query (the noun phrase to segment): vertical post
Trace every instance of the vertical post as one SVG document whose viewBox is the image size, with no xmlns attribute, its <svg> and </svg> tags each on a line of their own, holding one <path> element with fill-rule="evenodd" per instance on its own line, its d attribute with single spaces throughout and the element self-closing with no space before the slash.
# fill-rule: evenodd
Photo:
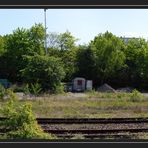
<svg viewBox="0 0 148 148">
<path fill-rule="evenodd" d="M 45 22 L 45 52 L 47 56 L 47 33 L 46 20 L 46 7 L 44 10 L 44 16 L 45 20 L 44 18 Z"/>
</svg>

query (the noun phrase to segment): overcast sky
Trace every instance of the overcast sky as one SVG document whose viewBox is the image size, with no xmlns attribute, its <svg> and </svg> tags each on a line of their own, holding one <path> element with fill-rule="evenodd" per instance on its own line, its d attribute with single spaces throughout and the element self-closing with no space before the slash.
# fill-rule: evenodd
<svg viewBox="0 0 148 148">
<path fill-rule="evenodd" d="M 148 39 L 148 9 L 48 9 L 46 15 L 47 13 L 47 22 L 48 32 L 55 32 L 62 33 L 66 31 L 67 30 L 71 32 L 75 37 L 80 39 L 79 43 L 81 44 L 86 43 L 86 44 L 96 36 L 97 34 L 106 32 L 107 30 L 118 36 L 133 37 L 143 37 L 147 39 Z M 4 35 L 7 34 L 12 33 L 12 31 L 19 27 L 28 28 L 29 28 L 36 23 L 43 23 L 44 26 L 44 10 L 42 9 L 0 9 L 0 35 Z"/>
</svg>

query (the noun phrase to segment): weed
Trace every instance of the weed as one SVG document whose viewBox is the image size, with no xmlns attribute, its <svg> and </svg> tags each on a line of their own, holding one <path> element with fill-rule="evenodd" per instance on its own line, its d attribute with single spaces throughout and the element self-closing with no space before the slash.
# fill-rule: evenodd
<svg viewBox="0 0 148 148">
<path fill-rule="evenodd" d="M 32 111 L 32 107 L 31 104 L 27 103 L 23 104 L 18 106 L 18 103 L 15 101 L 11 99 L 7 102 L 6 106 L 1 109 L 1 111 L 4 117 L 7 117 L 7 119 L 3 121 L 0 122 L 0 125 L 10 130 L 4 134 L 4 138 L 11 139 L 54 139 L 57 137 L 48 134 L 43 131 L 39 125 L 38 125 L 34 115 Z"/>
<path fill-rule="evenodd" d="M 81 134 L 76 134 L 70 139 L 79 139 L 77 140 L 81 139 L 85 139 L 85 137 Z"/>
<path fill-rule="evenodd" d="M 30 93 L 29 84 L 26 84 L 24 87 L 23 92 L 27 95 L 31 94 Z"/>
<path fill-rule="evenodd" d="M 16 84 L 13 85 L 9 88 L 14 92 L 23 92 L 24 90 L 24 89 L 23 85 L 19 86 Z"/>
<path fill-rule="evenodd" d="M 6 89 L 3 87 L 4 86 L 0 84 L 0 99 L 3 100 L 6 93 Z"/>
<path fill-rule="evenodd" d="M 55 85 L 54 89 L 54 93 L 57 94 L 63 94 L 64 92 L 64 84 L 60 83 L 62 84 L 56 85 Z"/>
<path fill-rule="evenodd" d="M 138 90 L 134 89 L 131 94 L 130 99 L 130 101 L 135 102 L 140 102 L 144 100 L 144 97 Z"/>
<path fill-rule="evenodd" d="M 18 96 L 10 89 L 7 89 L 6 92 L 6 99 L 16 101 L 18 100 Z"/>
<path fill-rule="evenodd" d="M 36 96 L 37 96 L 41 93 L 42 89 L 40 84 L 38 83 L 34 83 L 36 84 L 31 84 L 30 87 L 30 92 Z"/>
</svg>

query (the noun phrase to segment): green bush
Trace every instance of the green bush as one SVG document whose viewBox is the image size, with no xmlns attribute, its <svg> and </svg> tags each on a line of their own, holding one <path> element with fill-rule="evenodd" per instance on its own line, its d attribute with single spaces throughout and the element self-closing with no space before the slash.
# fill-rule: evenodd
<svg viewBox="0 0 148 148">
<path fill-rule="evenodd" d="M 18 100 L 18 96 L 14 93 L 12 89 L 7 89 L 6 92 L 6 99 L 16 101 Z"/>
<path fill-rule="evenodd" d="M 98 92 L 94 90 L 96 89 L 91 89 L 93 90 L 87 90 L 85 91 L 88 95 L 93 96 L 95 96 Z"/>
<path fill-rule="evenodd" d="M 53 93 L 57 94 L 64 93 L 64 86 L 61 82 L 60 84 L 54 86 Z"/>
<path fill-rule="evenodd" d="M 42 89 L 40 84 L 38 83 L 31 84 L 33 83 L 29 84 L 28 83 L 24 86 L 23 91 L 26 95 L 32 94 L 36 96 L 37 96 L 41 93 Z"/>
<path fill-rule="evenodd" d="M 36 96 L 37 96 L 41 93 L 42 89 L 40 84 L 38 83 L 33 83 L 35 84 L 31 84 L 30 87 L 30 92 Z"/>
<path fill-rule="evenodd" d="M 16 84 L 13 85 L 9 88 L 14 92 L 23 92 L 24 86 L 23 85 L 19 86 Z"/>
<path fill-rule="evenodd" d="M 143 100 L 144 98 L 144 97 L 138 90 L 134 89 L 131 94 L 130 97 L 130 101 L 135 102 L 139 102 Z"/>
<path fill-rule="evenodd" d="M 2 113 L 4 117 L 7 117 L 7 119 L 3 121 L 0 122 L 0 125 L 10 130 L 4 134 L 3 138 L 12 139 L 55 139 L 56 137 L 51 135 L 51 134 L 44 133 L 44 132 L 41 127 L 37 124 L 37 122 L 35 118 L 35 116 L 32 111 L 32 107 L 31 104 L 27 103 L 23 104 L 24 105 L 19 105 L 17 101 L 13 101 L 11 98 L 7 103 L 6 106 L 1 109 L 1 113 Z"/>
<path fill-rule="evenodd" d="M 0 99 L 3 100 L 6 93 L 6 89 L 3 87 L 4 86 L 0 84 Z"/>
<path fill-rule="evenodd" d="M 31 93 L 30 90 L 28 82 L 24 87 L 23 90 L 23 92 L 27 95 Z"/>
<path fill-rule="evenodd" d="M 49 91 L 54 92 L 58 90 L 61 82 L 65 76 L 65 73 L 63 65 L 60 59 L 58 58 L 46 56 L 35 55 L 33 56 L 27 56 L 23 58 L 26 58 L 27 63 L 25 68 L 21 70 L 22 77 L 23 77 L 25 82 L 28 83 L 33 83 L 31 84 L 39 83 L 44 91 L 51 90 Z"/>
</svg>

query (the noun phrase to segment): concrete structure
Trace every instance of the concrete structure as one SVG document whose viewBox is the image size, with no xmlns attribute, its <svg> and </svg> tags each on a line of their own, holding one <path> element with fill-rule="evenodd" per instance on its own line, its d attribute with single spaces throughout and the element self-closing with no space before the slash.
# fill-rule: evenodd
<svg viewBox="0 0 148 148">
<path fill-rule="evenodd" d="M 93 86 L 92 80 L 87 80 L 86 83 L 86 90 L 92 90 Z"/>
</svg>

